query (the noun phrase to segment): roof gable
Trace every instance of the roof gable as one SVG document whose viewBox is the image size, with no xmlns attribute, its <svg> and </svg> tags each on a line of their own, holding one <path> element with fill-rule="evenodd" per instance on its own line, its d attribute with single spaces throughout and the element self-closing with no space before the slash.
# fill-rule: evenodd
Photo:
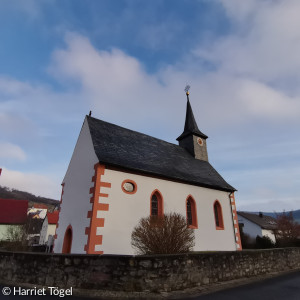
<svg viewBox="0 0 300 300">
<path fill-rule="evenodd" d="M 59 215 L 59 212 L 58 211 L 54 211 L 53 213 L 48 212 L 47 214 L 48 220 L 48 224 L 57 224 Z"/>
<path fill-rule="evenodd" d="M 237 214 L 245 218 L 261 227 L 261 228 L 266 229 L 276 229 L 277 227 L 277 221 L 273 217 L 265 215 L 262 214 L 261 216 L 256 214 L 244 212 L 237 212 Z"/>
<path fill-rule="evenodd" d="M 235 189 L 227 183 L 213 167 L 206 161 L 202 161 L 194 158 L 183 148 L 177 145 L 134 131 L 87 116 L 87 120 L 89 127 L 96 156 L 98 157 L 100 163 L 129 170 L 137 171 L 156 176 L 161 176 L 167 179 L 171 179 L 195 185 L 226 191 L 234 191 Z"/>
</svg>

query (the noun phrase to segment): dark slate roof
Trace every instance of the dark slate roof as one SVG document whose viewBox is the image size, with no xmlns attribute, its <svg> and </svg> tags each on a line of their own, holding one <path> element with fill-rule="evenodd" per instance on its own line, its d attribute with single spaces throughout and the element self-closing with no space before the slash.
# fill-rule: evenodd
<svg viewBox="0 0 300 300">
<path fill-rule="evenodd" d="M 87 116 L 88 123 L 95 151 L 100 163 L 129 170 L 136 171 L 155 176 L 161 176 L 167 179 L 172 179 L 191 184 L 226 191 L 234 191 L 235 189 L 226 182 L 208 162 L 199 160 L 193 157 L 183 148 L 177 145 L 137 132 Z"/>
<path fill-rule="evenodd" d="M 194 116 L 190 103 L 189 99 L 188 97 L 187 102 L 186 117 L 185 121 L 185 125 L 183 133 L 177 138 L 178 141 L 191 134 L 207 139 L 209 137 L 200 131 L 195 120 Z"/>
<path fill-rule="evenodd" d="M 277 224 L 276 219 L 270 216 L 264 215 L 260 213 L 259 215 L 251 213 L 243 212 L 239 212 L 238 210 L 237 214 L 241 216 L 258 225 L 262 228 L 265 229 L 275 229 L 277 228 Z"/>
</svg>

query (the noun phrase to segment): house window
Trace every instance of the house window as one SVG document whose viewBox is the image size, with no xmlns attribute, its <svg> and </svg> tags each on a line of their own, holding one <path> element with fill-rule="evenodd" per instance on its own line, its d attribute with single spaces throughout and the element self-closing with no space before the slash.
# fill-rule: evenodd
<svg viewBox="0 0 300 300">
<path fill-rule="evenodd" d="M 155 216 L 159 217 L 163 216 L 163 199 L 159 191 L 157 190 L 156 190 L 152 193 L 151 198 L 150 208 L 151 216 Z"/>
<path fill-rule="evenodd" d="M 197 220 L 197 216 L 196 203 L 192 196 L 188 196 L 187 200 L 186 201 L 186 209 L 187 221 L 188 227 L 195 229 L 198 228 Z"/>
<path fill-rule="evenodd" d="M 224 228 L 223 218 L 221 205 L 220 205 L 219 201 L 215 201 L 214 206 L 214 211 L 215 221 L 216 229 L 219 230 L 223 230 Z"/>
</svg>

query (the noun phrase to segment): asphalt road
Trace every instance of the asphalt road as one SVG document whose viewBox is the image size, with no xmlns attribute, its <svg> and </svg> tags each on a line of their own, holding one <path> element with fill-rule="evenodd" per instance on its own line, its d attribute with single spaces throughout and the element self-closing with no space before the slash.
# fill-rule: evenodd
<svg viewBox="0 0 300 300">
<path fill-rule="evenodd" d="M 201 296 L 185 297 L 179 298 L 182 300 L 186 299 L 195 300 L 199 299 L 200 300 L 300 300 L 300 271 L 264 280 L 262 281 L 244 285 L 234 288 L 227 289 Z M 9 287 L 11 292 L 10 295 L 6 295 L 9 291 L 5 286 L 1 285 L 0 288 L 0 299 L 13 300 L 29 299 L 38 300 L 52 300 L 63 299 L 84 300 L 89 298 L 71 296 L 61 297 L 53 295 L 36 295 L 31 296 L 13 295 L 14 287 Z"/>
<path fill-rule="evenodd" d="M 220 291 L 206 295 L 189 298 L 195 300 L 197 299 L 202 300 L 300 300 L 300 271 L 295 272 L 277 277 L 263 280 L 262 281 Z"/>
</svg>

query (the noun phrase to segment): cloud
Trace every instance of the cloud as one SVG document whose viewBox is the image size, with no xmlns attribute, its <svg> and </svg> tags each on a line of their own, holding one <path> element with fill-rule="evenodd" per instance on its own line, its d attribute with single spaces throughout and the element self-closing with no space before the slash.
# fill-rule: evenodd
<svg viewBox="0 0 300 300">
<path fill-rule="evenodd" d="M 48 0 L 28 0 L 24 1 L 10 0 L 2 0 L 1 5 L 2 11 L 5 11 L 9 13 L 17 12 L 21 13 L 24 18 L 24 16 L 26 17 L 34 20 L 40 17 L 42 12 L 42 5 L 48 2 Z"/>
<path fill-rule="evenodd" d="M 239 190 L 236 194 L 237 206 L 238 210 L 248 210 L 257 211 L 261 210 L 266 211 L 273 211 L 292 210 L 299 209 L 300 200 L 299 195 L 300 192 L 299 183 L 300 172 L 298 166 L 289 166 L 288 168 L 281 165 L 279 166 L 262 166 L 261 167 L 251 168 L 247 168 L 236 170 L 231 170 L 222 174 L 227 180 L 231 178 L 231 183 L 238 182 L 238 186 L 234 186 Z"/>
<path fill-rule="evenodd" d="M 230 21 L 234 24 L 234 29 L 227 34 L 218 37 L 206 44 L 192 50 L 196 64 L 205 62 L 215 66 L 210 75 L 205 75 L 203 79 L 204 84 L 210 82 L 212 78 L 215 83 L 212 95 L 221 99 L 225 98 L 227 105 L 236 108 L 242 119 L 246 120 L 251 117 L 264 118 L 272 120 L 291 121 L 300 121 L 300 62 L 299 58 L 300 46 L 300 20 L 297 14 L 300 8 L 300 1 L 262 1 L 254 0 L 246 1 L 230 0 L 220 0 Z M 214 85 L 210 84 L 210 88 Z"/>
<path fill-rule="evenodd" d="M 0 142 L 0 159 L 13 159 L 21 161 L 25 161 L 26 159 L 26 155 L 24 151 L 17 145 L 12 144 L 7 142 Z"/>
<path fill-rule="evenodd" d="M 269 81 L 275 81 L 287 77 L 291 77 L 299 74 L 300 62 L 298 58 L 298 54 L 300 50 L 300 20 L 297 13 L 300 8 L 300 4 L 298 0 L 284 1 L 265 1 L 253 0 L 247 1 L 229 0 L 220 0 L 231 22 L 234 23 L 236 29 L 228 35 L 215 40 L 210 47 L 202 49 L 198 48 L 198 55 L 203 58 L 218 64 L 222 69 L 231 74 L 254 77 L 260 80 Z"/>
<path fill-rule="evenodd" d="M 5 186 L 11 188 L 19 189 L 20 190 L 29 192 L 38 196 L 53 198 L 53 199 L 58 200 L 60 196 L 59 193 L 59 188 L 60 184 L 55 179 L 51 179 L 49 176 L 38 173 L 23 172 L 12 170 L 6 168 L 2 168 L 2 173 L 0 178 L 1 186 Z"/>
<path fill-rule="evenodd" d="M 202 39 L 195 36 L 195 40 L 201 40 L 201 44 L 185 54 L 176 64 L 163 66 L 150 73 L 140 60 L 124 50 L 107 45 L 100 49 L 91 42 L 98 40 L 76 33 L 66 33 L 65 45 L 57 47 L 52 56 L 48 71 L 56 78 L 60 91 L 42 82 L 21 82 L 14 78 L 0 77 L 0 125 L 17 138 L 19 128 L 21 138 L 28 133 L 35 145 L 41 146 L 39 150 L 49 161 L 56 160 L 58 156 L 46 151 L 49 145 L 58 145 L 60 154 L 66 153 L 66 148 L 61 148 L 62 136 L 66 139 L 76 136 L 85 114 L 91 109 L 95 117 L 176 143 L 175 139 L 183 130 L 186 100 L 183 89 L 187 82 L 191 85 L 191 103 L 200 129 L 213 138 L 209 140 L 209 151 L 213 155 L 212 146 L 218 151 L 217 163 L 211 162 L 229 182 L 239 190 L 238 197 L 240 203 L 249 208 L 268 203 L 280 204 L 281 199 L 299 206 L 296 172 L 290 172 L 289 159 L 299 168 L 299 154 L 292 152 L 294 156 L 290 159 L 292 143 L 283 143 L 282 148 L 277 145 L 284 139 L 299 139 L 300 101 L 300 73 L 298 55 L 300 48 L 300 34 L 297 13 L 300 7 L 299 1 L 262 1 L 218 0 L 223 6 L 228 19 L 233 26 L 214 39 Z M 166 36 L 172 23 L 168 21 L 156 25 L 151 23 L 141 28 L 140 35 L 150 37 L 148 46 L 156 50 L 160 48 L 160 43 Z M 36 137 L 42 137 L 50 141 L 42 147 Z M 231 149 L 226 145 L 234 145 L 236 140 L 240 140 L 237 149 Z M 276 172 L 283 173 L 285 178 L 274 177 Z M 172 33 L 182 31 L 180 24 Z M 6 139 L 12 144 L 20 144 L 15 140 Z M 73 147 L 69 143 L 67 151 L 71 152 Z M 10 137 L 2 132 L 0 138 Z M 160 27 L 164 32 L 157 37 Z M 123 32 L 119 23 L 117 29 Z M 283 195 L 289 189 L 289 195 Z M 278 162 L 283 162 L 278 168 Z"/>
<path fill-rule="evenodd" d="M 1 98 L 0 105 L 0 127 L 7 129 L 0 132 L 0 138 L 13 139 L 17 141 L 21 139 L 24 143 L 24 139 L 31 140 L 37 139 L 51 128 L 55 129 L 56 127 L 66 123 L 71 122 L 78 117 L 83 106 L 84 98 L 76 91 L 65 90 L 61 92 L 57 91 L 43 82 L 25 82 L 12 78 L 0 76 L 0 94 Z"/>
<path fill-rule="evenodd" d="M 168 106 L 179 100 L 184 101 L 183 84 L 179 95 L 178 88 L 175 90 L 173 84 L 166 84 L 163 79 L 159 74 L 151 75 L 146 72 L 142 64 L 135 58 L 118 49 L 113 48 L 109 51 L 100 51 L 95 48 L 87 38 L 77 34 L 69 33 L 66 38 L 66 49 L 58 49 L 54 52 L 52 65 L 49 69 L 52 75 L 60 80 L 68 82 L 73 81 L 75 85 L 80 86 L 80 91 L 87 102 L 93 110 L 94 115 L 101 116 L 119 124 L 126 122 L 134 127 L 135 123 L 146 124 L 145 119 L 151 115 L 155 116 L 157 123 L 157 129 L 165 120 L 165 114 L 168 110 Z M 174 107 L 174 115 L 180 111 Z"/>
</svg>

